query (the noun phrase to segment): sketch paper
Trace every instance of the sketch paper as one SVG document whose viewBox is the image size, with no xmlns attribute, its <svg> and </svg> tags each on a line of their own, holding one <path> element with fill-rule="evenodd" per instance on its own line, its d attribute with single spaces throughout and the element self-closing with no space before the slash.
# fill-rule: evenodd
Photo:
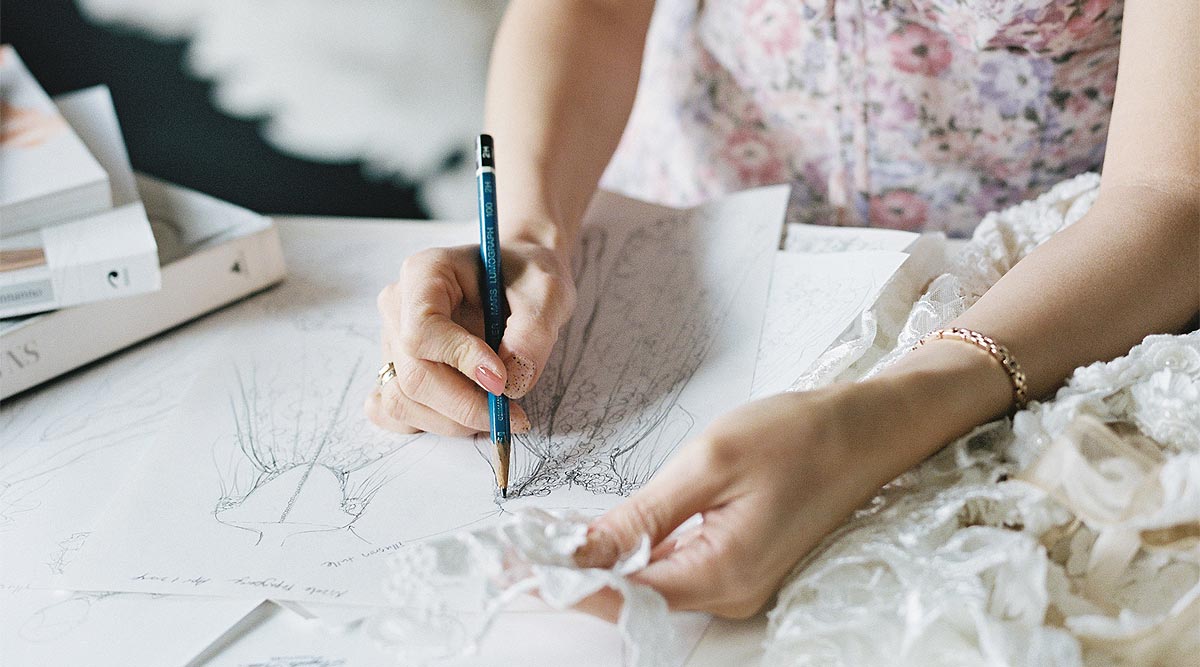
<svg viewBox="0 0 1200 667">
<path fill-rule="evenodd" d="M 183 665 L 200 653 L 231 626 L 247 615 L 258 603 L 252 600 L 220 599 L 128 593 L 100 593 L 21 589 L 0 589 L 0 656 L 7 667 L 36 667 L 66 665 L 85 665 L 89 667 L 158 667 Z"/>
<path fill-rule="evenodd" d="M 70 588 L 229 596 L 259 596 L 293 601 L 385 605 L 386 556 L 410 542 L 493 518 L 516 506 L 603 510 L 644 483 L 690 434 L 749 395 L 772 260 L 780 233 L 787 188 L 775 187 L 742 193 L 690 211 L 676 211 L 604 194 L 590 210 L 578 270 L 579 296 L 576 318 L 563 332 L 536 392 L 522 402 L 536 426 L 532 434 L 517 440 L 508 502 L 495 493 L 487 439 L 400 436 L 375 430 L 361 417 L 361 403 L 372 385 L 379 361 L 375 293 L 395 276 L 403 257 L 426 246 L 477 242 L 473 226 L 317 223 L 284 226 L 282 232 L 293 275 L 282 287 L 242 305 L 222 353 L 195 383 L 158 445 L 92 535 L 78 564 L 61 581 Z"/>
<path fill-rule="evenodd" d="M 79 371 L 42 390 L 4 401 L 0 409 L 0 587 L 46 587 L 70 565 L 82 547 L 108 499 L 114 496 L 147 448 L 154 444 L 157 431 L 182 394 L 210 328 L 197 325 L 188 330 L 186 346 L 181 331 Z"/>
<path fill-rule="evenodd" d="M 623 667 L 621 638 L 613 625 L 581 613 L 537 611 L 500 614 L 475 656 L 436 662 L 437 667 L 512 667 L 516 665 L 570 665 L 574 667 Z M 317 620 L 304 618 L 278 607 L 272 615 L 216 652 L 212 657 L 189 667 L 371 667 L 395 664 L 394 658 L 379 648 L 361 627 L 335 631 Z M 691 644 L 679 646 L 678 664 L 683 664 L 692 648 Z M 683 637 L 696 633 L 676 633 Z"/>
<path fill-rule="evenodd" d="M 787 223 L 782 249 L 791 252 L 828 253 L 837 252 L 874 251 L 910 251 L 912 244 L 922 235 L 912 232 L 881 228 L 843 227 L 794 223 Z"/>
<path fill-rule="evenodd" d="M 873 304 L 883 287 L 909 256 L 904 253 L 887 251 L 808 253 L 780 251 L 776 255 L 751 398 L 757 398 L 787 390 L 836 339 L 857 316 Z"/>
</svg>

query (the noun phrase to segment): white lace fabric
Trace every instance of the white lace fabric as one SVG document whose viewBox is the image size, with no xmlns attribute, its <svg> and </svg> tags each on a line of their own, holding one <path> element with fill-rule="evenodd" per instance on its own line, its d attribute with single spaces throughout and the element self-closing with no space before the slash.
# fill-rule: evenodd
<svg viewBox="0 0 1200 667">
<path fill-rule="evenodd" d="M 521 595 L 535 593 L 553 609 L 568 610 L 587 597 L 607 587 L 618 591 L 624 599 L 617 625 L 626 646 L 625 658 L 628 664 L 650 667 L 677 665 L 680 659 L 665 598 L 649 587 L 634 583 L 626 577 L 646 566 L 650 557 L 650 542 L 645 536 L 634 550 L 620 558 L 610 569 L 576 567 L 572 555 L 585 541 L 590 516 L 572 511 L 551 512 L 530 508 L 514 512 L 499 522 L 482 528 L 440 536 L 413 545 L 397 553 L 389 563 L 391 575 L 386 586 L 394 606 L 370 621 L 369 634 L 404 665 L 436 664 L 437 659 L 472 655 L 497 614 Z"/>
<path fill-rule="evenodd" d="M 1200 646 L 1200 376 L 1200 332 L 1149 337 L 1123 357 L 1077 369 L 1055 397 L 967 435 L 885 487 L 874 500 L 797 567 L 771 611 L 766 665 L 888 666 L 985 665 L 1039 666 L 1194 665 Z M 872 376 L 906 352 L 923 333 L 942 326 L 964 311 L 1021 258 L 1060 229 L 1078 220 L 1096 199 L 1099 177 L 1089 173 L 1061 184 L 1042 197 L 986 217 L 949 271 L 933 281 L 915 305 L 883 301 L 862 317 L 794 386 L 803 389 Z"/>
</svg>

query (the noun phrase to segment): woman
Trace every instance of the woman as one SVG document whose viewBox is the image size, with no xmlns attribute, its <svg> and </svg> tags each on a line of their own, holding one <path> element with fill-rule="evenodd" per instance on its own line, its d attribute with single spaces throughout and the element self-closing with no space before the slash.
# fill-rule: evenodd
<svg viewBox="0 0 1200 667">
<path fill-rule="evenodd" d="M 664 594 L 672 607 L 743 618 L 761 608 L 797 561 L 883 485 L 963 433 L 1030 399 L 1048 397 L 1076 366 L 1119 356 L 1148 334 L 1187 329 L 1200 309 L 1200 8 L 1195 0 L 1130 0 L 1123 10 L 1110 2 L 1032 0 L 971 11 L 952 3 L 817 1 L 708 2 L 698 11 L 663 6 L 651 36 L 675 41 L 649 45 L 645 72 L 641 69 L 653 2 L 514 0 L 495 40 L 485 123 L 502 148 L 505 269 L 512 315 L 498 356 L 467 328 L 476 295 L 476 246 L 430 250 L 405 261 L 400 280 L 380 294 L 384 352 L 400 376 L 368 399 L 367 411 L 377 424 L 396 430 L 464 435 L 487 430 L 486 390 L 521 398 L 535 385 L 575 298 L 569 269 L 581 215 L 609 160 L 609 185 L 677 203 L 767 182 L 793 181 L 792 219 L 967 232 L 982 213 L 1030 196 L 1057 180 L 1104 163 L 1100 196 L 1088 215 L 1032 252 L 952 325 L 972 333 L 936 336 L 869 381 L 765 398 L 730 410 L 678 453 L 652 482 L 594 523 L 576 559 L 583 565 L 606 566 L 645 533 L 656 543 L 655 560 L 636 577 Z M 682 545 L 663 543 L 675 527 L 697 512 L 706 518 L 698 534 Z M 618 150 L 642 72 L 642 98 Z M 516 428 L 528 428 L 528 419 L 514 407 Z M 1119 41 L 1120 83 L 1113 86 Z"/>
</svg>

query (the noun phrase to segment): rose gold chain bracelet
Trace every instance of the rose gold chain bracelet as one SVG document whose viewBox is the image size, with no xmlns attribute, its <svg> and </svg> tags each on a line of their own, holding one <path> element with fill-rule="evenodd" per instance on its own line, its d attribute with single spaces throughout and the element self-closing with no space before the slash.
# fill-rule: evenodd
<svg viewBox="0 0 1200 667">
<path fill-rule="evenodd" d="M 1024 409 L 1028 401 L 1028 392 L 1026 377 L 1019 364 L 1007 348 L 988 336 L 967 328 L 955 327 L 934 330 L 923 336 L 912 348 L 913 351 L 932 339 L 957 339 L 974 345 L 984 350 L 996 360 L 1007 374 L 1012 385 L 1013 401 L 1016 410 Z"/>
</svg>

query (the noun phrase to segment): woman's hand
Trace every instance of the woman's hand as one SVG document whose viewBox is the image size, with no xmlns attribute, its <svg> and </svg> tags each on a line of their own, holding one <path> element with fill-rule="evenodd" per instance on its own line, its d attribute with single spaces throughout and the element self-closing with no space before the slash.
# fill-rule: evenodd
<svg viewBox="0 0 1200 667">
<path fill-rule="evenodd" d="M 575 292 L 569 269 L 556 253 L 539 244 L 520 240 L 507 240 L 503 243 L 502 260 L 510 315 L 498 355 L 483 340 L 479 248 L 475 245 L 430 249 L 411 256 L 403 264 L 400 279 L 380 292 L 377 303 L 382 317 L 383 358 L 395 365 L 397 377 L 369 395 L 364 409 L 371 420 L 383 428 L 406 433 L 425 431 L 447 435 L 467 435 L 490 430 L 486 392 L 522 398 L 536 383 L 557 338 L 559 328 L 567 321 L 574 307 Z M 518 432 L 529 429 L 529 420 L 520 406 L 512 406 L 512 428 Z"/>
<path fill-rule="evenodd" d="M 922 450 L 918 436 L 904 434 L 900 417 L 908 407 L 897 396 L 893 381 L 836 386 L 812 392 L 782 394 L 749 403 L 722 416 L 699 437 L 688 443 L 652 480 L 627 501 L 592 523 L 588 541 L 574 556 L 581 566 L 606 567 L 634 546 L 642 533 L 649 536 L 654 546 L 650 564 L 632 578 L 661 592 L 673 609 L 700 610 L 742 619 L 762 608 L 797 562 L 894 476 L 898 460 L 891 452 Z M 605 593 L 580 606 L 587 611 L 615 619 L 619 598 Z M 676 537 L 668 538 L 674 529 L 697 512 L 703 516 L 702 526 Z"/>
</svg>

